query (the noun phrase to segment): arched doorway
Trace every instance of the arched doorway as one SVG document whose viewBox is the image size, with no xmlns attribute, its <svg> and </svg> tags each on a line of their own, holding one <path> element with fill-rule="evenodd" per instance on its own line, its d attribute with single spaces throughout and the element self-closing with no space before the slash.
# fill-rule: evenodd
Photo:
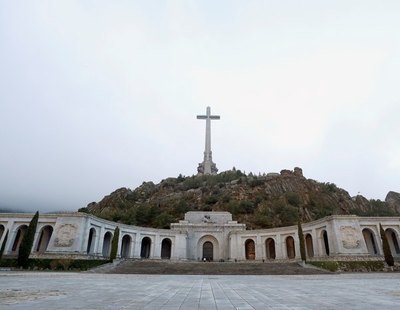
<svg viewBox="0 0 400 310">
<path fill-rule="evenodd" d="M 266 241 L 266 255 L 267 259 L 275 259 L 276 257 L 275 247 L 275 243 L 274 239 L 270 238 L 269 237 Z"/>
<path fill-rule="evenodd" d="M 286 242 L 287 256 L 289 259 L 294 259 L 295 257 L 295 245 L 293 237 L 289 236 L 286 238 Z"/>
<path fill-rule="evenodd" d="M 132 238 L 128 235 L 124 235 L 121 242 L 121 254 L 120 252 L 121 258 L 127 258 L 130 256 L 131 242 Z"/>
<path fill-rule="evenodd" d="M 213 261 L 217 261 L 222 258 L 221 255 L 219 247 L 219 243 L 218 241 L 214 236 L 210 235 L 204 235 L 198 240 L 197 245 L 197 259 L 200 260 L 204 260 L 204 257 L 206 260 Z"/>
<path fill-rule="evenodd" d="M 305 238 L 306 252 L 307 257 L 311 258 L 314 257 L 313 242 L 311 234 L 307 234 Z"/>
<path fill-rule="evenodd" d="M 96 231 L 95 228 L 92 227 L 89 232 L 88 242 L 87 247 L 87 253 L 90 254 L 94 254 L 95 246 Z"/>
<path fill-rule="evenodd" d="M 254 240 L 250 239 L 247 239 L 245 242 L 245 256 L 247 260 L 254 260 L 255 258 L 255 244 Z"/>
<path fill-rule="evenodd" d="M 164 238 L 161 245 L 161 258 L 164 259 L 170 259 L 171 257 L 171 251 L 172 243 L 170 239 L 168 238 Z"/>
<path fill-rule="evenodd" d="M 47 225 L 43 227 L 40 233 L 39 238 L 37 244 L 36 251 L 41 254 L 45 253 L 45 251 L 46 251 L 51 237 L 53 232 L 53 227 L 49 225 Z"/>
<path fill-rule="evenodd" d="M 18 229 L 14 240 L 12 248 L 12 252 L 15 254 L 18 253 L 20 245 L 25 234 L 26 234 L 28 226 L 26 225 L 21 225 Z"/>
<path fill-rule="evenodd" d="M 364 228 L 362 231 L 362 232 L 367 249 L 369 254 L 374 255 L 378 254 L 378 249 L 377 249 L 375 236 L 372 230 L 368 229 L 369 228 Z"/>
<path fill-rule="evenodd" d="M 328 237 L 326 230 L 323 230 L 322 235 L 323 243 L 323 247 L 325 255 L 329 256 L 330 254 L 329 244 Z"/>
<path fill-rule="evenodd" d="M 392 255 L 399 255 L 400 253 L 400 249 L 398 240 L 396 232 L 393 229 L 389 228 L 385 230 L 385 232 L 391 251 Z"/>
<path fill-rule="evenodd" d="M 104 235 L 103 242 L 103 246 L 102 253 L 103 257 L 109 257 L 110 255 L 111 250 L 112 234 L 111 232 L 106 232 Z"/>
<path fill-rule="evenodd" d="M 212 261 L 214 257 L 213 249 L 213 245 L 212 242 L 208 241 L 205 241 L 203 245 L 203 260 L 205 259 L 209 261 Z"/>
<path fill-rule="evenodd" d="M 149 237 L 145 237 L 142 239 L 141 248 L 141 258 L 150 258 L 151 250 L 151 239 Z"/>
</svg>

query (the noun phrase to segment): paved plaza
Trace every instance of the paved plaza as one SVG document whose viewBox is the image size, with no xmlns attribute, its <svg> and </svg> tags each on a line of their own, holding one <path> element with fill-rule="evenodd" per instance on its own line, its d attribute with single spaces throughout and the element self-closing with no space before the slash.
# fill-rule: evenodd
<svg viewBox="0 0 400 310">
<path fill-rule="evenodd" d="M 278 276 L 207 276 L 185 275 L 129 275 L 77 273 L 29 272 L 14 272 L 0 271 L 0 309 L 208 309 L 400 309 L 400 273 L 386 273 Z"/>
</svg>

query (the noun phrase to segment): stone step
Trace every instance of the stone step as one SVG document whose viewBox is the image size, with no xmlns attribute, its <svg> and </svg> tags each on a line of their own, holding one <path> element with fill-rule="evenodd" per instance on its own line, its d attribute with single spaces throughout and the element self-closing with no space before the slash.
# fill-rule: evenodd
<svg viewBox="0 0 400 310">
<path fill-rule="evenodd" d="M 168 274 L 215 275 L 294 275 L 299 274 L 303 275 L 308 274 L 325 274 L 330 272 L 313 267 L 303 266 L 298 263 L 276 263 L 234 262 L 188 262 L 140 260 L 125 260 L 114 266 L 109 266 L 103 270 L 93 271 L 100 273 L 127 274 Z"/>
</svg>

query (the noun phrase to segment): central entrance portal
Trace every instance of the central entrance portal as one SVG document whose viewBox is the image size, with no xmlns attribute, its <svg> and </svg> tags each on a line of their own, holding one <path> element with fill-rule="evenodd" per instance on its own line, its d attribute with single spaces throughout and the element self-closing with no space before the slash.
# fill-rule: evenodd
<svg viewBox="0 0 400 310">
<path fill-rule="evenodd" d="M 205 258 L 207 260 L 212 261 L 213 259 L 213 246 L 212 242 L 208 241 L 203 244 L 203 259 Z"/>
</svg>

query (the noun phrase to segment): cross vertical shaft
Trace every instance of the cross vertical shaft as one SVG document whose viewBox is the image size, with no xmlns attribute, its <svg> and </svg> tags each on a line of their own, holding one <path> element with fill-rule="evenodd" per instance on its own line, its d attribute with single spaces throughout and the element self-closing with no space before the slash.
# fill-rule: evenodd
<svg viewBox="0 0 400 310">
<path fill-rule="evenodd" d="M 211 139 L 211 120 L 219 120 L 220 116 L 215 115 L 211 115 L 211 108 L 207 107 L 206 111 L 206 115 L 199 115 L 198 114 L 197 119 L 205 119 L 206 121 L 206 126 L 205 145 L 204 158 L 202 163 L 199 163 L 199 165 L 197 169 L 199 174 L 203 175 L 204 174 L 216 174 L 218 171 L 217 167 L 216 169 L 216 164 L 212 162 Z"/>
</svg>

